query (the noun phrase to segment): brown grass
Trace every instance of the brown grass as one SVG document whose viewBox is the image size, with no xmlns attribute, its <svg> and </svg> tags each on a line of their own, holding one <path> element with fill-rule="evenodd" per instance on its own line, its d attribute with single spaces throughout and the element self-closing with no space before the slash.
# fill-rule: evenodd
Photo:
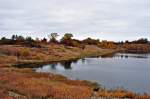
<svg viewBox="0 0 150 99">
<path fill-rule="evenodd" d="M 12 62 L 10 63 L 15 62 L 13 63 L 17 62 L 11 59 L 17 59 L 18 62 L 23 62 L 25 60 L 27 63 L 27 60 L 36 62 L 35 61 L 39 62 L 40 61 L 44 62 L 57 61 L 66 60 L 75 59 L 83 57 L 92 56 L 99 56 L 107 53 L 111 53 L 115 50 L 103 49 L 102 49 L 93 45 L 89 45 L 85 46 L 84 50 L 80 48 L 76 47 L 65 46 L 63 45 L 52 44 L 50 45 L 46 45 L 41 48 L 23 47 L 25 46 L 17 45 L 1 45 L 0 48 L 0 53 L 9 58 L 4 58 L 5 61 Z M 1 59 L 3 59 L 3 57 L 0 56 Z M 2 60 L 1 61 L 2 63 Z"/>
<path fill-rule="evenodd" d="M 135 94 L 131 92 L 124 90 L 118 89 L 116 90 L 109 90 L 111 91 L 107 90 L 103 90 L 98 92 L 98 96 L 103 97 L 105 97 L 110 98 L 108 97 L 117 98 L 134 98 L 135 96 Z"/>
<path fill-rule="evenodd" d="M 98 47 L 91 45 L 86 46 L 84 47 L 86 48 L 82 49 L 76 47 L 72 47 L 61 45 L 51 44 L 53 45 L 46 45 L 41 48 L 36 48 L 26 47 L 19 45 L 6 45 L 0 46 L 0 95 L 2 99 L 12 99 L 11 97 L 16 98 L 14 99 L 21 97 L 20 99 L 33 99 L 48 98 L 53 99 L 55 96 L 55 99 L 88 99 L 93 93 L 93 83 L 87 81 L 71 80 L 67 79 L 67 78 L 60 75 L 49 74 L 45 73 L 36 73 L 34 72 L 30 69 L 22 69 L 10 68 L 5 68 L 4 69 L 5 65 L 10 65 L 15 64 L 18 62 L 30 62 L 32 61 L 37 62 L 41 61 L 45 62 L 50 61 L 55 61 L 66 60 L 83 57 L 89 56 L 93 56 L 101 55 L 114 52 L 115 50 L 106 49 L 102 49 Z M 150 99 L 150 96 L 142 95 L 144 96 L 137 95 L 131 92 L 123 90 L 99 90 L 96 95 L 99 99 L 99 97 L 114 98 L 125 98 L 146 99 Z"/>
<path fill-rule="evenodd" d="M 91 94 L 91 89 L 89 85 L 82 81 L 77 81 L 69 80 L 64 77 L 62 77 L 58 75 L 49 74 L 41 73 L 35 73 L 28 71 L 22 71 L 18 70 L 18 71 L 8 69 L 10 70 L 0 70 L 0 87 L 5 89 L 8 91 L 12 91 L 18 94 L 23 95 L 27 97 L 54 97 L 60 99 L 64 99 L 68 97 L 70 99 L 87 99 Z"/>
<path fill-rule="evenodd" d="M 13 99 L 13 98 L 7 95 L 4 90 L 0 89 L 0 99 Z"/>
</svg>

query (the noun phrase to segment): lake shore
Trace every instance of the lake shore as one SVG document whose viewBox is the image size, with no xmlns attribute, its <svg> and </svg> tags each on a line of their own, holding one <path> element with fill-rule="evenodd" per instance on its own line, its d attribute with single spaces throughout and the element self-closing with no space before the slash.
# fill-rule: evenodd
<svg viewBox="0 0 150 99">
<path fill-rule="evenodd" d="M 53 44 L 51 45 L 46 45 L 41 48 L 33 48 L 27 47 L 20 45 L 6 45 L 0 46 L 0 63 L 1 61 L 0 68 L 0 95 L 5 99 L 21 98 L 22 99 L 42 99 L 40 98 L 49 99 L 67 99 L 65 98 L 72 99 L 91 99 L 95 97 L 98 98 L 115 98 L 122 99 L 126 98 L 131 99 L 135 98 L 136 99 L 150 99 L 148 98 L 150 97 L 145 95 L 141 96 L 129 91 L 121 89 L 107 90 L 103 88 L 100 87 L 100 90 L 94 91 L 93 89 L 97 88 L 98 83 L 93 83 L 88 81 L 72 80 L 66 78 L 66 77 L 59 75 L 55 75 L 51 73 L 37 73 L 33 71 L 29 68 L 23 68 L 19 69 L 12 66 L 13 65 L 17 64 L 34 63 L 48 63 L 61 61 L 77 59 L 87 57 L 96 57 L 113 53 L 114 53 L 120 50 L 110 49 L 102 49 L 96 46 L 88 45 L 83 49 L 75 47 L 71 47 L 67 46 Z"/>
<path fill-rule="evenodd" d="M 100 56 L 114 53 L 118 51 L 119 50 L 113 49 L 102 49 L 96 46 L 92 45 L 88 45 L 83 49 L 76 47 L 65 46 L 63 45 L 52 44 L 50 45 L 46 45 L 40 48 L 36 48 L 28 47 L 21 45 L 2 45 L 1 44 L 0 49 L 1 54 L 0 61 L 4 63 L 2 64 L 9 65 L 21 63 L 47 63 L 63 61 L 70 60 L 78 59 L 88 57 L 96 57 Z"/>
</svg>

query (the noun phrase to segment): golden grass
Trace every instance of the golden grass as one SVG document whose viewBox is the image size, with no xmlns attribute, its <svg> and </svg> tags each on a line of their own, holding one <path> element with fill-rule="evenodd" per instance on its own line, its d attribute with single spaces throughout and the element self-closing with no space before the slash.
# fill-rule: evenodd
<svg viewBox="0 0 150 99">
<path fill-rule="evenodd" d="M 77 81 L 69 80 L 64 77 L 62 77 L 58 75 L 49 74 L 41 73 L 34 73 L 30 71 L 27 72 L 23 70 L 23 71 L 18 70 L 18 73 L 17 70 L 10 70 L 4 69 L 6 70 L 0 70 L 0 86 L 8 91 L 12 91 L 18 94 L 25 95 L 23 96 L 30 97 L 54 97 L 60 99 L 64 99 L 67 97 L 70 99 L 87 99 L 91 94 L 91 89 L 89 85 L 82 81 Z"/>
<path fill-rule="evenodd" d="M 66 60 L 75 59 L 90 56 L 99 56 L 104 54 L 111 53 L 116 50 L 104 49 L 102 49 L 93 45 L 89 45 L 85 46 L 84 50 L 80 48 L 76 47 L 65 46 L 63 45 L 52 44 L 48 45 L 43 46 L 45 47 L 39 48 L 35 48 L 27 47 L 20 45 L 1 45 L 0 48 L 0 53 L 6 56 L 7 57 L 5 57 L 0 56 L 0 62 L 6 61 L 8 63 L 16 63 L 16 61 L 21 62 L 27 61 L 32 62 L 30 61 L 37 62 L 35 61 L 40 62 L 38 61 L 45 62 L 57 61 Z"/>
<path fill-rule="evenodd" d="M 118 89 L 116 90 L 110 90 L 112 91 L 107 90 L 103 90 L 98 92 L 98 96 L 102 97 L 106 97 L 109 98 L 107 97 L 118 98 L 134 98 L 135 96 L 135 94 L 131 92 L 123 90 Z"/>
<path fill-rule="evenodd" d="M 2 68 L 0 71 L 0 88 L 6 90 L 4 91 L 0 91 L 0 95 L 1 95 L 4 97 L 9 97 L 9 92 L 17 94 L 18 97 L 23 97 L 20 99 L 27 99 L 27 98 L 31 99 L 36 98 L 34 99 L 44 98 L 67 99 L 65 98 L 72 99 L 87 99 L 92 96 L 93 92 L 93 87 L 94 89 L 93 83 L 87 82 L 88 81 L 71 80 L 67 79 L 67 78 L 60 75 L 49 74 L 45 73 L 36 73 L 31 71 L 33 70 L 29 69 L 19 69 L 11 68 L 13 69 L 7 68 Z M 114 90 L 105 90 L 100 89 L 95 96 L 95 97 L 100 98 L 104 97 L 109 99 L 114 98 L 118 98 L 122 99 L 126 98 L 131 99 L 150 99 L 148 95 L 137 95 L 132 92 L 125 90 L 118 89 Z M 13 96 L 14 95 L 10 96 L 13 97 Z"/>
</svg>

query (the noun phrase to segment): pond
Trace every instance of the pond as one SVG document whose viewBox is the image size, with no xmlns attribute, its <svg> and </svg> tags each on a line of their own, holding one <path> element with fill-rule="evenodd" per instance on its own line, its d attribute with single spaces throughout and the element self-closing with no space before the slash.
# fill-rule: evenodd
<svg viewBox="0 0 150 99">
<path fill-rule="evenodd" d="M 134 54 L 120 53 L 116 53 L 116 54 L 108 56 L 95 58 L 86 58 L 73 61 L 67 61 L 44 65 L 43 66 L 38 68 L 34 68 L 35 71 L 38 72 L 49 72 L 63 75 L 71 79 L 75 79 L 86 80 L 94 81 L 99 83 L 109 89 L 114 88 L 122 87 L 128 90 L 130 90 L 139 93 L 143 93 L 145 92 L 150 93 L 150 54 Z"/>
</svg>

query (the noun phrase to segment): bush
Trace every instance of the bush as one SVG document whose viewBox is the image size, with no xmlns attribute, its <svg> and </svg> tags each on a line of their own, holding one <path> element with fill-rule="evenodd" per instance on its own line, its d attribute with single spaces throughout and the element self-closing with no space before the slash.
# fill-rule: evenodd
<svg viewBox="0 0 150 99">
<path fill-rule="evenodd" d="M 97 45 L 102 48 L 115 49 L 117 48 L 117 45 L 113 43 L 115 42 L 110 41 L 103 41 Z"/>
<path fill-rule="evenodd" d="M 85 44 L 92 45 L 97 45 L 99 43 L 99 39 L 96 39 L 88 38 L 86 40 L 85 38 L 82 42 Z"/>
</svg>

